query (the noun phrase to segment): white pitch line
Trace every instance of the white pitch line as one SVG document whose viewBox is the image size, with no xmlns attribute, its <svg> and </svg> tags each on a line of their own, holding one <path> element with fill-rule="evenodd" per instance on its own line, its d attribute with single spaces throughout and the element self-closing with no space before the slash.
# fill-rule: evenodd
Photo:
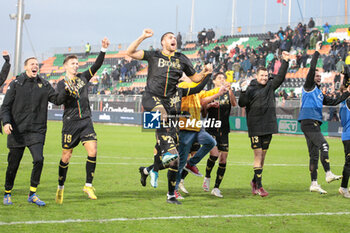
<svg viewBox="0 0 350 233">
<path fill-rule="evenodd" d="M 265 164 L 267 163 L 263 164 L 266 166 L 285 167 L 307 167 L 310 165 L 306 164 Z M 140 165 L 140 163 L 118 162 L 99 162 L 98 160 L 97 164 L 100 165 Z M 229 163 L 226 165 L 231 166 L 253 166 L 253 164 L 252 163 L 244 162 L 239 162 L 235 163 Z M 68 164 L 73 165 L 78 165 L 87 164 L 84 162 L 71 162 Z M 58 162 L 44 162 L 44 165 L 58 165 Z M 345 165 L 332 164 L 332 167 L 342 167 Z M 32 162 L 21 162 L 21 164 L 32 164 Z M 148 165 L 152 163 L 153 162 L 149 159 L 147 160 L 150 162 L 143 165 Z M 204 163 L 200 163 L 196 165 L 207 165 Z M 0 163 L 5 164 L 7 164 L 7 162 L 0 162 Z"/>
<path fill-rule="evenodd" d="M 241 215 L 242 214 L 234 215 L 213 215 L 191 216 L 179 216 L 159 217 L 155 217 L 133 218 L 122 218 L 100 219 L 76 219 L 56 220 L 32 221 L 10 222 L 0 222 L 0 225 L 19 225 L 23 224 L 27 225 L 46 224 L 56 224 L 75 223 L 98 222 L 116 222 L 137 221 L 160 220 L 184 219 L 198 219 L 221 218 L 238 218 L 271 217 L 281 217 L 304 216 L 320 216 L 343 215 L 350 215 L 350 212 L 321 212 L 317 213 L 291 213 L 269 214 L 259 214 L 251 215 L 253 214 Z"/>
</svg>

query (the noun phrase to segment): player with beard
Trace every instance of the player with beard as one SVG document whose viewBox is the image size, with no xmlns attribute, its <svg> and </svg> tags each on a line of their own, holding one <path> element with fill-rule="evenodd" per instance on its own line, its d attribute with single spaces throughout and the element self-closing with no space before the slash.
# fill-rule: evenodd
<svg viewBox="0 0 350 233">
<path fill-rule="evenodd" d="M 162 51 L 151 51 L 137 50 L 140 44 L 146 39 L 153 36 L 153 31 L 150 29 L 145 29 L 140 37 L 130 44 L 127 50 L 127 55 L 134 59 L 141 60 L 146 60 L 148 64 L 147 84 L 142 99 L 142 103 L 144 111 L 153 112 L 160 112 L 162 122 L 167 120 L 169 114 L 176 111 L 176 95 L 177 85 L 184 72 L 193 82 L 199 82 L 205 78 L 212 70 L 211 66 L 206 66 L 201 73 L 196 73 L 190 60 L 182 53 L 176 52 L 177 44 L 175 35 L 170 31 L 162 35 L 161 39 Z M 176 148 L 176 139 L 177 135 L 174 131 L 173 127 L 165 128 L 161 123 L 161 127 L 156 130 L 156 140 L 161 154 L 160 158 L 164 166 L 169 165 L 168 174 L 168 186 L 167 203 L 179 204 L 175 197 L 174 192 L 176 176 L 178 169 L 178 152 Z M 158 173 L 152 169 L 153 177 L 158 178 Z M 158 164 L 157 160 L 154 164 Z"/>
</svg>

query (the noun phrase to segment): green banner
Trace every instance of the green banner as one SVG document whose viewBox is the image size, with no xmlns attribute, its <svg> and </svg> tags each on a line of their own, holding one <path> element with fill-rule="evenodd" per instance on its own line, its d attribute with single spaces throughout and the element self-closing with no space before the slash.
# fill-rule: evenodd
<svg viewBox="0 0 350 233">
<path fill-rule="evenodd" d="M 303 134 L 303 133 L 300 128 L 300 124 L 297 120 L 285 119 L 277 119 L 278 128 L 278 132 L 280 133 L 293 134 Z M 246 118 L 244 117 L 238 117 L 230 116 L 230 129 L 236 131 L 248 131 Z M 323 135 L 328 136 L 328 123 L 326 120 L 321 126 L 321 131 Z"/>
</svg>

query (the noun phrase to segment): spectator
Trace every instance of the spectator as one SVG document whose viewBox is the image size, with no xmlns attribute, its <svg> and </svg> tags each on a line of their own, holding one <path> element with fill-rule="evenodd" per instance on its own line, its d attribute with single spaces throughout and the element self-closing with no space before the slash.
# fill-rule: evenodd
<svg viewBox="0 0 350 233">
<path fill-rule="evenodd" d="M 235 61 L 233 65 L 234 77 L 236 78 L 234 78 L 236 82 L 239 81 L 240 77 L 240 73 L 241 67 L 239 59 Z"/>
<path fill-rule="evenodd" d="M 340 54 L 338 54 L 338 61 L 336 65 L 336 71 L 339 73 L 344 73 L 344 69 L 346 65 L 344 61 L 342 59 Z"/>
<path fill-rule="evenodd" d="M 238 54 L 240 53 L 240 47 L 239 49 L 238 44 L 236 44 L 235 49 L 235 53 Z"/>
<path fill-rule="evenodd" d="M 311 17 L 308 23 L 308 27 L 310 30 L 315 27 L 315 23 L 312 17 Z"/>
<path fill-rule="evenodd" d="M 324 33 L 324 41 L 328 41 L 327 40 L 329 37 L 330 29 L 332 26 L 327 23 L 329 22 L 327 22 L 323 25 Z"/>
<path fill-rule="evenodd" d="M 87 44 L 85 46 L 85 56 L 88 56 L 90 54 L 91 50 L 91 46 L 88 41 Z"/>
<path fill-rule="evenodd" d="M 249 61 L 248 57 L 245 57 L 244 61 L 241 64 L 241 66 L 245 75 L 248 77 L 252 76 L 251 75 L 251 71 L 252 67 L 250 60 Z"/>
<path fill-rule="evenodd" d="M 345 60 L 345 64 L 348 66 L 350 66 L 350 52 L 349 50 L 348 55 Z"/>
<path fill-rule="evenodd" d="M 291 73 L 295 73 L 298 69 L 299 68 L 297 64 L 296 60 L 292 60 L 291 64 L 289 68 L 289 72 Z"/>
<path fill-rule="evenodd" d="M 290 90 L 290 94 L 288 98 L 289 99 L 293 99 L 297 98 L 296 93 L 295 95 L 294 89 L 292 89 Z"/>
<path fill-rule="evenodd" d="M 318 38 L 318 34 L 315 32 L 314 31 L 311 35 L 310 40 L 310 49 L 315 49 Z"/>
<path fill-rule="evenodd" d="M 212 43 L 214 38 L 215 38 L 215 31 L 214 33 L 213 29 L 209 29 L 206 36 L 208 40 L 208 43 Z"/>
<path fill-rule="evenodd" d="M 182 46 L 182 37 L 180 32 L 178 32 L 178 35 L 176 37 L 177 45 L 177 49 L 180 50 L 181 50 Z"/>
<path fill-rule="evenodd" d="M 197 61 L 194 67 L 194 68 L 198 74 L 199 73 L 201 72 L 203 68 L 201 62 L 199 61 Z"/>
<path fill-rule="evenodd" d="M 205 56 L 206 52 L 203 45 L 201 45 L 200 50 L 199 48 L 198 53 L 202 62 L 206 61 L 205 60 Z"/>
</svg>

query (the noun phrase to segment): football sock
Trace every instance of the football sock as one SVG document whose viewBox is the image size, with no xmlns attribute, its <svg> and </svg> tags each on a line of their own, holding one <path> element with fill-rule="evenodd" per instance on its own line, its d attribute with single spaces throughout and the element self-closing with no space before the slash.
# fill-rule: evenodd
<svg viewBox="0 0 350 233">
<path fill-rule="evenodd" d="M 92 182 L 94 175 L 96 164 L 96 157 L 90 157 L 88 156 L 86 163 L 86 183 L 92 183 Z"/>
<path fill-rule="evenodd" d="M 34 195 L 32 194 L 36 193 L 37 187 L 30 186 L 30 189 L 29 196 Z"/>
<path fill-rule="evenodd" d="M 257 187 L 258 189 L 262 187 L 262 176 L 263 168 L 261 167 L 256 167 L 255 166 L 254 171 Z"/>
<path fill-rule="evenodd" d="M 176 178 L 178 170 L 177 166 L 173 166 L 169 167 L 167 176 L 168 178 L 168 191 L 169 195 L 174 195 L 174 193 L 176 182 Z"/>
<path fill-rule="evenodd" d="M 204 177 L 210 178 L 211 176 L 211 172 L 214 166 L 216 161 L 218 158 L 218 157 L 211 155 L 210 156 L 207 161 L 206 172 L 206 176 Z"/>
<path fill-rule="evenodd" d="M 348 187 L 348 182 L 350 174 L 350 155 L 347 155 L 345 159 L 346 159 L 345 165 L 344 166 L 342 175 L 343 175 L 342 181 L 341 183 L 341 187 L 346 188 Z"/>
<path fill-rule="evenodd" d="M 219 165 L 217 171 L 217 175 L 215 184 L 214 188 L 219 188 L 220 185 L 224 176 L 226 169 L 226 163 L 219 163 Z"/>
<path fill-rule="evenodd" d="M 11 191 L 13 190 L 5 190 L 5 191 L 4 195 L 9 194 L 11 194 Z"/>
<path fill-rule="evenodd" d="M 60 186 L 63 186 L 65 182 L 68 169 L 68 167 L 69 163 L 65 163 L 60 160 L 59 167 L 59 175 L 58 182 Z"/>
<path fill-rule="evenodd" d="M 315 159 L 310 159 L 309 168 L 310 173 L 311 177 L 311 181 L 317 180 L 318 172 L 318 158 L 317 160 Z"/>
<path fill-rule="evenodd" d="M 328 150 L 327 153 L 323 152 L 321 152 L 321 162 L 325 171 L 325 172 L 330 171 L 330 163 L 328 154 Z"/>
</svg>

